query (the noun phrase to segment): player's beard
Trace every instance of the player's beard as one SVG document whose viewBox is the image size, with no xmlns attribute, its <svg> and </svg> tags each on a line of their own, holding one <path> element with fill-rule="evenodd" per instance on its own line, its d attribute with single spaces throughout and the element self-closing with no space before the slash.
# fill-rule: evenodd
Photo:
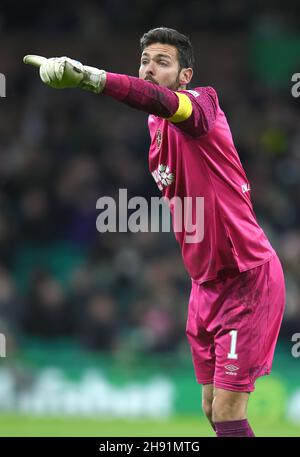
<svg viewBox="0 0 300 457">
<path fill-rule="evenodd" d="M 180 87 L 181 86 L 179 78 L 180 71 L 179 71 L 174 82 L 171 84 L 167 86 L 167 88 L 173 91 L 177 91 Z"/>
<path fill-rule="evenodd" d="M 172 83 L 166 85 L 165 87 L 168 89 L 175 91 L 179 89 L 181 85 L 180 84 L 179 78 L 180 70 L 177 74 L 177 75 L 175 79 Z"/>
<path fill-rule="evenodd" d="M 179 77 L 180 71 L 179 71 L 176 77 L 175 81 L 165 86 L 164 86 L 173 91 L 177 91 L 180 87 L 181 86 L 180 84 Z M 149 81 L 157 85 L 163 86 L 161 84 L 149 75 L 144 79 L 147 81 Z"/>
<path fill-rule="evenodd" d="M 178 73 L 176 77 L 176 79 L 172 85 L 171 83 L 169 87 L 168 85 L 168 89 L 173 90 L 178 90 L 180 88 L 179 73 Z"/>
<path fill-rule="evenodd" d="M 146 76 L 148 77 L 145 77 L 145 81 L 148 81 L 153 83 L 157 85 L 159 85 L 159 84 L 155 79 L 150 76 Z"/>
</svg>

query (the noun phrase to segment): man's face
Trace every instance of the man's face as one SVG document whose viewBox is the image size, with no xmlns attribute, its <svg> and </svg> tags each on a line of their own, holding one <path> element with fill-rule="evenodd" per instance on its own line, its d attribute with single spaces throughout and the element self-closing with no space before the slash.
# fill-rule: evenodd
<svg viewBox="0 0 300 457">
<path fill-rule="evenodd" d="M 154 43 L 145 48 L 141 57 L 141 64 L 139 70 L 139 78 L 141 79 L 148 80 L 159 85 L 166 87 L 172 90 L 178 90 L 181 85 L 180 77 L 181 73 L 179 65 L 178 52 L 174 46 L 158 43 Z"/>
</svg>

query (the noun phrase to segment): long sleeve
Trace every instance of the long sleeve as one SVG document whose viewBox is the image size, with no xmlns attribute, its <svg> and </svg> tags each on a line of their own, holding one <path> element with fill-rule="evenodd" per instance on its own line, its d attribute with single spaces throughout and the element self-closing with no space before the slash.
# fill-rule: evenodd
<svg viewBox="0 0 300 457">
<path fill-rule="evenodd" d="M 214 89 L 210 88 L 201 88 L 197 91 L 182 91 L 176 92 L 162 86 L 131 76 L 112 73 L 107 72 L 106 84 L 103 93 L 116 99 L 132 107 L 143 111 L 166 119 L 174 123 L 185 132 L 193 136 L 199 136 L 208 133 L 213 127 L 216 116 L 217 108 L 216 95 Z"/>
<path fill-rule="evenodd" d="M 123 102 L 132 107 L 146 112 L 148 113 L 167 118 L 172 116 L 177 110 L 179 103 L 177 96 L 174 92 L 164 87 L 155 84 L 135 77 L 124 75 L 111 73 L 107 73 L 107 78 L 105 87 L 103 93 Z"/>
</svg>

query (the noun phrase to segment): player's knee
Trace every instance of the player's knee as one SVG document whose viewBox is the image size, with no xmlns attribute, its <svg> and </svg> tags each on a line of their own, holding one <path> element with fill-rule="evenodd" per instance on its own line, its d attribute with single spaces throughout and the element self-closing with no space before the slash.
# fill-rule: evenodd
<svg viewBox="0 0 300 457">
<path fill-rule="evenodd" d="M 202 401 L 202 409 L 207 418 L 211 421 L 212 421 L 212 400 L 209 400 L 205 398 L 203 398 Z"/>
<path fill-rule="evenodd" d="M 234 420 L 241 420 L 246 418 L 246 412 L 245 405 L 238 401 L 215 397 L 212 406 L 212 418 L 213 422 L 220 422 Z"/>
</svg>

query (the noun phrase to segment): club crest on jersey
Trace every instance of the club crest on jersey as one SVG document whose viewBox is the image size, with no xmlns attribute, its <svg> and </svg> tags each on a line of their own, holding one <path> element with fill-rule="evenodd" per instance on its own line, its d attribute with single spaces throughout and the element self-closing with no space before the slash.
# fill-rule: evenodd
<svg viewBox="0 0 300 457">
<path fill-rule="evenodd" d="M 156 144 L 158 149 L 160 149 L 162 141 L 162 136 L 160 128 L 158 128 L 156 134 Z"/>
<path fill-rule="evenodd" d="M 168 165 L 166 165 L 160 164 L 157 169 L 153 172 L 152 173 L 154 179 L 158 186 L 160 190 L 163 190 L 163 188 L 168 186 L 172 184 L 173 183 L 175 179 L 174 174 L 170 172 L 170 169 Z"/>
</svg>

